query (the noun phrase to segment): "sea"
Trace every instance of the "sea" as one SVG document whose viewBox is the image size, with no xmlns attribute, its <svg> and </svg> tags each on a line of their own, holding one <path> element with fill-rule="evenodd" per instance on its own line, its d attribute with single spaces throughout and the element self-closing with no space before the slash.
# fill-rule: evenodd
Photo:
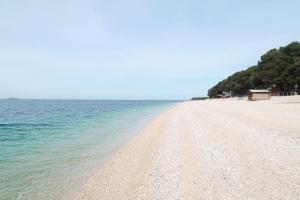
<svg viewBox="0 0 300 200">
<path fill-rule="evenodd" d="M 127 100 L 33 100 L 8 99 L 0 101 L 0 200 L 18 199 L 43 200 L 52 200 L 71 199 L 86 181 L 101 168 L 106 160 L 121 146 L 127 142 L 141 130 L 143 126 L 159 113 L 168 109 L 177 104 L 177 101 L 142 100 L 141 101 Z"/>
</svg>

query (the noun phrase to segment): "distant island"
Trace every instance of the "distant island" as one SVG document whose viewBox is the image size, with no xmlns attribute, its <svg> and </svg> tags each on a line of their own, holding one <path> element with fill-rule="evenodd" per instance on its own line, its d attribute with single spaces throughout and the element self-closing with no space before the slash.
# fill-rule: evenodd
<svg viewBox="0 0 300 200">
<path fill-rule="evenodd" d="M 289 95 L 298 90 L 298 85 L 300 85 L 300 42 L 293 42 L 288 45 L 284 47 L 280 47 L 279 49 L 272 49 L 263 55 L 257 65 L 249 67 L 248 69 L 237 72 L 227 78 L 228 79 L 223 80 L 207 91 L 210 98 L 215 98 L 225 92 L 231 92 L 235 96 L 244 96 L 249 89 L 275 89 L 275 91 L 282 95 Z"/>
</svg>

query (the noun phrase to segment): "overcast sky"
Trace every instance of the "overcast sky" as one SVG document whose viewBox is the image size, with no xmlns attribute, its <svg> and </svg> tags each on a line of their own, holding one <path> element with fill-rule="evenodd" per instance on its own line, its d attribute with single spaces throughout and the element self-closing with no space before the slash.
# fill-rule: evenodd
<svg viewBox="0 0 300 200">
<path fill-rule="evenodd" d="M 16 97 L 25 98 L 102 99 L 187 99 L 194 96 L 205 96 L 209 88 L 232 73 L 256 64 L 262 54 L 270 49 L 286 45 L 291 42 L 300 40 L 299 12 L 300 0 L 253 0 L 249 1 L 233 0 L 229 1 L 199 0 L 119 0 L 69 0 L 0 0 L 0 98 Z"/>
</svg>

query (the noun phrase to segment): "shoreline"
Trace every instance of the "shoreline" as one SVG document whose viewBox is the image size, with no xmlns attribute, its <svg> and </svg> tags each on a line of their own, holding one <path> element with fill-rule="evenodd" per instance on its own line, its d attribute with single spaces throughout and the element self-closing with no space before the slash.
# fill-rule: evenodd
<svg viewBox="0 0 300 200">
<path fill-rule="evenodd" d="M 295 97 L 275 98 L 269 101 L 263 101 L 251 102 L 243 100 L 209 101 L 211 100 L 182 102 L 166 111 L 159 114 L 153 119 L 136 135 L 128 142 L 117 150 L 98 172 L 92 177 L 87 182 L 76 195 L 75 199 L 137 199 L 245 199 L 249 198 L 260 199 L 280 199 L 285 198 L 294 199 L 300 195 L 300 164 L 296 162 L 300 159 L 300 131 L 298 123 L 300 115 L 300 96 Z M 291 101 L 297 102 L 291 105 Z"/>
<path fill-rule="evenodd" d="M 111 156 L 104 164 L 97 173 L 88 180 L 83 186 L 80 192 L 75 195 L 75 199 L 96 199 L 100 196 L 105 199 L 118 199 L 119 194 L 115 196 L 113 193 L 118 192 L 126 193 L 127 188 L 122 189 L 113 187 L 114 186 L 119 186 L 118 181 L 128 181 L 132 175 L 136 172 L 128 172 L 125 176 L 127 177 L 115 177 L 112 183 L 107 183 L 108 179 L 107 178 L 112 176 L 111 172 L 114 174 L 115 170 L 120 172 L 116 163 L 122 162 L 127 164 L 126 168 L 129 169 L 136 168 L 140 163 L 136 163 L 136 156 L 141 159 L 147 155 L 151 154 L 151 151 L 155 145 L 153 144 L 155 140 L 159 139 L 159 131 L 156 135 L 151 135 L 153 127 L 157 127 L 157 122 L 161 120 L 162 116 L 170 112 L 175 109 L 179 105 L 175 105 L 168 109 L 167 111 L 163 111 L 155 116 L 152 120 L 151 118 L 148 123 L 138 131 L 138 133 L 130 139 L 125 144 L 118 148 L 114 150 Z M 93 190 L 92 186 L 95 187 L 95 184 L 101 185 L 100 190 L 94 190 L 91 194 L 91 190 Z M 131 155 L 129 157 L 122 156 L 123 154 Z M 137 148 L 142 151 L 133 150 Z M 148 138 L 152 142 L 149 144 Z M 87 195 L 92 195 L 89 197 L 85 196 Z M 124 176 L 123 172 L 121 176 Z M 106 195 L 105 197 L 102 195 Z"/>
<path fill-rule="evenodd" d="M 0 179 L 0 190 L 2 199 L 73 199 L 74 196 L 86 182 L 93 175 L 109 160 L 116 150 L 125 144 L 141 130 L 153 117 L 175 105 L 178 102 L 168 101 L 86 101 L 26 100 L 18 100 L 18 103 L 3 100 L 1 105 L 0 112 L 2 111 L 3 121 L 0 127 L 1 142 L 1 150 L 3 153 L 0 157 L 1 162 Z"/>
</svg>

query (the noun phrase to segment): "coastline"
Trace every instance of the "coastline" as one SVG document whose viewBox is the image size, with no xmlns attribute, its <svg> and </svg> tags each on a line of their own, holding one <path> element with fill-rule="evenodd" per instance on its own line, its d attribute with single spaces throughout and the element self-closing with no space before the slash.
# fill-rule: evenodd
<svg viewBox="0 0 300 200">
<path fill-rule="evenodd" d="M 1 168 L 0 173 L 0 199 L 74 199 L 73 196 L 79 191 L 81 187 L 91 176 L 95 174 L 114 153 L 118 148 L 125 144 L 133 137 L 154 117 L 159 113 L 173 107 L 178 102 L 168 101 L 125 101 L 53 100 L 18 100 L 18 102 L 7 100 L 1 100 L 0 111 L 2 118 L 0 125 L 0 150 L 2 153 L 0 157 Z"/>
<path fill-rule="evenodd" d="M 146 124 L 144 128 L 125 144 L 115 151 L 115 152 L 95 175 L 90 178 L 83 186 L 80 193 L 76 194 L 75 199 L 96 199 L 100 197 L 104 199 L 132 198 L 129 196 L 125 197 L 124 194 L 128 193 L 129 188 L 125 186 L 137 185 L 139 181 L 143 180 L 145 177 L 147 169 L 149 169 L 151 163 L 149 159 L 161 137 L 160 132 L 156 130 L 159 129 L 164 125 L 160 121 L 176 109 L 178 105 L 165 111 L 164 111 L 156 116 Z M 122 162 L 122 168 L 119 167 Z"/>
<path fill-rule="evenodd" d="M 189 102 L 183 102 L 157 116 L 152 120 L 135 136 L 126 144 L 119 149 L 115 153 L 95 175 L 89 179 L 74 199 L 135 199 L 250 199 L 281 199 L 285 198 L 296 199 L 300 194 L 300 166 L 298 162 L 300 158 L 300 129 L 298 123 L 300 119 L 300 96 L 296 97 L 274 98 L 269 101 L 250 102 L 245 100 L 212 100 Z"/>
</svg>

